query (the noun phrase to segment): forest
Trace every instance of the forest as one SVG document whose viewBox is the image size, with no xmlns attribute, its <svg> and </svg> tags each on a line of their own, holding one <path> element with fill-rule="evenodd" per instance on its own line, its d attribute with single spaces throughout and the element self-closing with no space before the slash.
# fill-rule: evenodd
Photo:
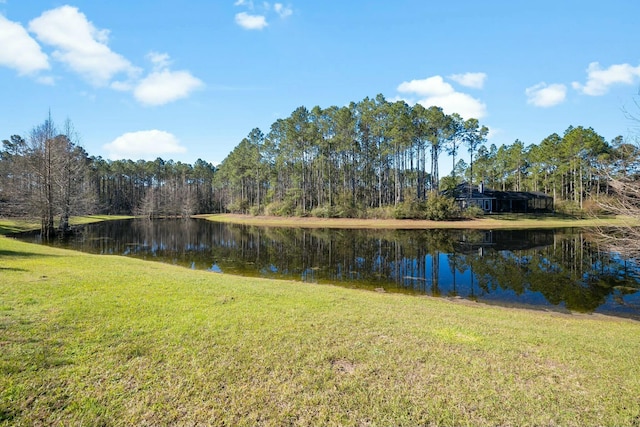
<svg viewBox="0 0 640 427">
<path fill-rule="evenodd" d="M 640 149 L 620 136 L 608 142 L 592 128 L 573 126 L 528 145 L 519 140 L 503 145 L 487 144 L 488 128 L 475 119 L 464 119 L 457 114 L 446 114 L 438 107 L 409 106 L 405 101 L 388 101 L 381 95 L 340 107 L 298 107 L 287 118 L 275 120 L 266 134 L 258 128 L 251 130 L 218 166 L 199 159 L 192 165 L 159 158 L 153 161 L 109 160 L 89 155 L 79 143 L 78 134 L 69 119 L 60 128 L 49 117 L 26 135 L 13 135 L 2 143 L 0 154 L 0 216 L 35 217 L 41 220 L 43 233 L 51 234 L 67 228 L 70 215 L 98 213 L 155 216 L 187 216 L 199 213 L 233 212 L 259 215 L 383 218 L 441 218 L 436 211 L 447 211 L 445 216 L 462 215 L 442 192 L 464 182 L 476 184 L 482 181 L 486 187 L 503 190 L 543 192 L 554 197 L 556 209 L 574 212 L 590 208 L 595 200 L 611 192 L 611 179 L 636 179 L 640 168 Z M 451 164 L 451 173 L 440 177 L 440 160 Z"/>
</svg>

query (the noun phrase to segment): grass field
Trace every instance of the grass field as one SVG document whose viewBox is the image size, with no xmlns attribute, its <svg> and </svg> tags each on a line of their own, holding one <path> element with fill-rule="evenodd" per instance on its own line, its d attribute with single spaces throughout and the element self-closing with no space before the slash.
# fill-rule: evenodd
<svg viewBox="0 0 640 427">
<path fill-rule="evenodd" d="M 331 286 L 237 277 L 114 256 L 97 256 L 23 243 L 0 236 L 0 426 L 64 425 L 93 426 L 163 425 L 268 426 L 299 425 L 337 426 L 444 425 L 501 425 L 640 426 L 640 322 L 601 316 L 573 315 L 503 308 L 438 299 L 361 291 Z"/>
<path fill-rule="evenodd" d="M 508 229 L 541 228 L 588 227 L 595 227 L 640 225 L 637 220 L 621 217 L 609 217 L 578 219 L 573 217 L 550 214 L 543 215 L 511 214 L 503 214 L 489 215 L 477 219 L 450 221 L 370 219 L 336 218 L 293 217 L 257 216 L 231 214 L 198 215 L 199 217 L 214 221 L 263 226 L 296 227 L 321 228 L 378 228 L 401 229 L 433 229 L 437 228 L 462 229 Z"/>
<path fill-rule="evenodd" d="M 8 234 L 40 229 L 40 223 L 35 220 L 13 219 L 0 219 L 0 235 L 4 235 Z M 93 223 L 108 220 L 115 220 L 133 218 L 130 216 L 100 215 L 93 215 L 91 216 L 75 216 L 70 219 L 70 224 L 73 226 Z"/>
</svg>

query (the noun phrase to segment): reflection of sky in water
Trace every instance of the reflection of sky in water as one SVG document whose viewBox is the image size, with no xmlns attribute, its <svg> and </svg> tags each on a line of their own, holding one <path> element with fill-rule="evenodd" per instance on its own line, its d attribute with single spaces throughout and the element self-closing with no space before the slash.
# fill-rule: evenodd
<svg viewBox="0 0 640 427">
<path fill-rule="evenodd" d="M 82 251 L 104 254 L 116 254 L 160 261 L 213 272 L 290 279 L 311 282 L 331 283 L 439 296 L 456 296 L 495 303 L 551 306 L 550 300 L 556 301 L 558 307 L 583 307 L 587 311 L 615 312 L 640 317 L 639 269 L 637 265 L 616 255 L 598 253 L 580 232 L 545 230 L 495 231 L 450 230 L 314 230 L 244 227 L 198 220 L 184 221 L 141 221 L 106 222 L 87 226 L 65 245 Z"/>
<path fill-rule="evenodd" d="M 222 273 L 222 272 L 221 268 L 216 264 L 214 264 L 209 267 L 208 270 L 209 271 L 217 273 Z M 194 263 L 193 263 L 194 265 L 196 264 Z"/>
</svg>

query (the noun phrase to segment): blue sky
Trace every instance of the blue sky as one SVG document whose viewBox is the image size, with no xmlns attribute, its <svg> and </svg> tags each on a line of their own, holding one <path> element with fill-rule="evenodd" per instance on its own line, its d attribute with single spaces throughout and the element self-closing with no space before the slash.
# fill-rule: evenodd
<svg viewBox="0 0 640 427">
<path fill-rule="evenodd" d="M 442 106 L 447 113 L 458 112 L 465 118 L 476 117 L 491 130 L 488 144 L 510 144 L 516 139 L 536 144 L 553 132 L 562 134 L 569 125 L 592 127 L 609 141 L 619 135 L 632 138 L 637 131 L 623 110 L 635 111 L 640 82 L 640 33 L 637 29 L 640 4 L 637 0 L 438 1 L 408 0 L 263 2 L 244 0 L 139 0 L 128 2 L 108 0 L 0 0 L 0 140 L 17 133 L 24 136 L 50 114 L 60 126 L 69 117 L 80 135 L 80 142 L 90 154 L 107 158 L 154 159 L 158 157 L 191 163 L 199 158 L 217 164 L 256 126 L 266 133 L 275 119 L 287 117 L 298 106 L 340 106 L 382 93 L 387 99 Z"/>
</svg>

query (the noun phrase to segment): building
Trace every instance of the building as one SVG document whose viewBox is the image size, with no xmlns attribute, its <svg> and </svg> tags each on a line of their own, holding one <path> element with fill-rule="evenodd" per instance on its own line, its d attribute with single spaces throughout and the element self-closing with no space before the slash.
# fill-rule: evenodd
<svg viewBox="0 0 640 427">
<path fill-rule="evenodd" d="M 485 213 L 532 213 L 553 212 L 554 207 L 553 202 L 553 198 L 543 193 L 539 192 L 501 191 L 484 188 L 484 184 L 481 181 L 480 185 L 476 186 L 465 183 L 459 185 L 453 190 L 445 193 L 454 197 L 459 206 L 463 209 L 474 205 L 480 207 Z"/>
</svg>

